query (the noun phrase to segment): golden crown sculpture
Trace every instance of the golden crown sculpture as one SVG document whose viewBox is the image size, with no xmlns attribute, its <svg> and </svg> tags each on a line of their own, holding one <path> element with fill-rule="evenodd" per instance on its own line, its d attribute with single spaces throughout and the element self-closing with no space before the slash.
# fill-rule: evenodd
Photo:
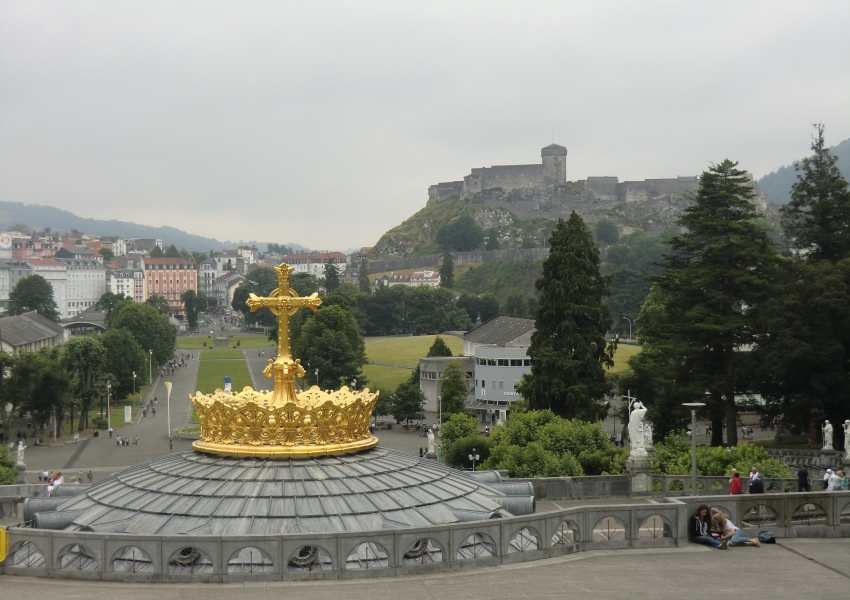
<svg viewBox="0 0 850 600">
<path fill-rule="evenodd" d="M 201 427 L 200 439 L 192 445 L 197 450 L 209 453 L 242 457 L 291 458 L 341 454 L 360 451 L 374 446 L 379 442 L 370 432 L 369 423 L 378 393 L 351 391 L 346 386 L 337 391 L 323 391 L 315 386 L 302 393 L 295 393 L 295 377 L 304 377 L 305 371 L 298 360 L 292 360 L 290 348 L 289 318 L 303 307 L 316 311 L 322 302 L 315 293 L 308 297 L 300 297 L 288 285 L 293 268 L 283 263 L 275 267 L 280 286 L 264 299 L 252 293 L 247 303 L 252 313 L 259 308 L 269 308 L 279 319 L 277 355 L 263 372 L 266 377 L 274 377 L 274 391 L 263 392 L 247 387 L 235 395 L 218 389 L 215 393 L 206 395 L 199 392 L 191 400 L 197 411 Z"/>
</svg>

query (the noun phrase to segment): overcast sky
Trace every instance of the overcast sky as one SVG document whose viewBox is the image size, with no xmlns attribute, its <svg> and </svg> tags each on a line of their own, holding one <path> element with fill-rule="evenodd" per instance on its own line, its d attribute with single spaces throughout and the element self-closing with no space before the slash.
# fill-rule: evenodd
<svg viewBox="0 0 850 600">
<path fill-rule="evenodd" d="M 156 1 L 0 2 L 0 199 L 57 206 L 85 217 L 129 220 L 150 225 L 168 225 L 221 239 L 295 242 L 321 250 L 373 245 L 381 234 L 423 207 L 429 184 L 460 179 L 473 167 L 540 162 L 540 148 L 554 140 L 568 148 L 568 180 L 611 174 L 623 180 L 694 175 L 728 156 L 759 177 L 807 153 L 812 122 L 824 121 L 829 146 L 850 136 L 850 2 L 677 2 L 363 2 L 220 2 Z"/>
</svg>

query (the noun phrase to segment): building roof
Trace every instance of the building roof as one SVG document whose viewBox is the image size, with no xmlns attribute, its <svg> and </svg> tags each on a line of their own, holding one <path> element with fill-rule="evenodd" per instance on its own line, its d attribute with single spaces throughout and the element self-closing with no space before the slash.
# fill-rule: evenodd
<svg viewBox="0 0 850 600">
<path fill-rule="evenodd" d="M 167 265 L 171 264 L 192 265 L 194 266 L 194 261 L 188 259 L 182 258 L 167 258 L 169 257 L 157 258 L 145 257 L 143 261 L 145 265 Z"/>
<path fill-rule="evenodd" d="M 479 344 L 505 345 L 534 329 L 535 320 L 503 316 L 500 315 L 491 319 L 466 333 L 463 340 Z"/>
<path fill-rule="evenodd" d="M 64 332 L 63 326 L 33 311 L 16 316 L 0 318 L 0 335 L 3 343 L 16 347 L 57 337 Z"/>
<path fill-rule="evenodd" d="M 87 488 L 64 502 L 55 510 L 70 517 L 66 530 L 105 531 L 145 534 L 205 534 L 210 535 L 355 532 L 418 527 L 533 513 L 533 496 L 514 497 L 505 495 L 498 483 L 486 484 L 467 474 L 428 459 L 395 450 L 379 447 L 354 454 L 283 460 L 208 455 L 198 452 L 172 453 L 128 469 Z"/>
<path fill-rule="evenodd" d="M 65 263 L 53 258 L 29 258 L 25 260 L 30 264 L 34 266 L 66 266 Z"/>
<path fill-rule="evenodd" d="M 563 146 L 553 143 L 541 149 L 544 150 L 562 150 L 566 151 L 567 149 Z"/>
<path fill-rule="evenodd" d="M 97 309 L 96 305 L 92 305 L 82 312 L 72 317 L 65 318 L 60 320 L 62 327 L 73 330 L 82 327 L 95 327 L 104 331 L 107 329 L 106 320 L 106 313 Z"/>
<path fill-rule="evenodd" d="M 290 264 L 290 260 L 303 262 L 306 261 L 312 263 L 324 263 L 330 258 L 334 259 L 335 262 L 345 262 L 345 255 L 339 252 L 312 252 L 310 253 L 306 253 L 288 254 L 283 257 L 283 262 Z"/>
<path fill-rule="evenodd" d="M 69 267 L 90 268 L 105 269 L 103 263 L 95 259 L 86 259 L 64 258 L 56 258 Z"/>
<path fill-rule="evenodd" d="M 72 258 L 86 256 L 92 256 L 90 257 L 100 256 L 97 252 L 89 248 L 64 244 L 56 253 L 56 258 Z"/>
</svg>

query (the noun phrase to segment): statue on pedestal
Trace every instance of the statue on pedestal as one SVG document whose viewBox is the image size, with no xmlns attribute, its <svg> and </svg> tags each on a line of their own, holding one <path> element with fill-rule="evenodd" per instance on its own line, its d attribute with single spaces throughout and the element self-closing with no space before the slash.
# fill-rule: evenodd
<svg viewBox="0 0 850 600">
<path fill-rule="evenodd" d="M 24 461 L 24 451 L 26 447 L 21 439 L 19 440 L 17 446 L 17 464 L 21 465 L 25 464 Z"/>
<path fill-rule="evenodd" d="M 850 420 L 845 420 L 843 425 L 844 435 L 845 457 L 845 462 L 850 461 Z"/>
<path fill-rule="evenodd" d="M 646 418 L 647 409 L 639 401 L 635 401 L 630 416 L 628 426 L 628 431 L 630 443 L 631 455 L 643 456 L 647 455 L 647 450 L 652 448 L 652 436 L 651 425 Z"/>
<path fill-rule="evenodd" d="M 833 450 L 833 427 L 827 419 L 822 427 L 823 443 L 823 450 Z"/>
<path fill-rule="evenodd" d="M 433 429 L 428 429 L 427 434 L 428 441 L 427 444 L 427 452 L 431 454 L 435 454 L 435 438 L 434 434 Z"/>
</svg>

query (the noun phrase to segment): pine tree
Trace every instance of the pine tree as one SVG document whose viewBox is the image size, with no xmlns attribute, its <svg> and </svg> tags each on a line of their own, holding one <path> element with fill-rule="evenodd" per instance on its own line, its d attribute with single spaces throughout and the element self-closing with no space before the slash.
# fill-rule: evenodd
<svg viewBox="0 0 850 600">
<path fill-rule="evenodd" d="M 431 346 L 426 356 L 431 357 L 452 357 L 453 355 L 451 350 L 445 342 L 440 336 L 437 336 Z"/>
<path fill-rule="evenodd" d="M 770 294 L 776 255 L 767 231 L 754 221 L 758 215 L 751 200 L 755 195 L 749 175 L 728 159 L 711 167 L 701 175 L 695 204 L 684 211 L 677 224 L 688 231 L 669 242 L 673 251 L 664 258 L 665 270 L 657 282 L 668 318 L 664 334 L 667 340 L 676 340 L 676 356 L 660 356 L 669 366 L 675 362 L 682 374 L 675 385 L 697 390 L 691 401 L 706 400 L 713 427 L 712 445 L 722 445 L 722 418 L 726 420 L 727 444 L 736 445 L 737 439 L 735 395 L 747 375 L 741 368 L 747 353 L 738 351 L 757 340 L 756 316 L 758 307 Z"/>
<path fill-rule="evenodd" d="M 339 287 L 340 283 L 338 271 L 336 266 L 334 263 L 332 258 L 328 258 L 324 266 L 324 272 L 325 288 L 328 294 L 331 294 Z"/>
<path fill-rule="evenodd" d="M 450 289 L 454 288 L 454 267 L 453 256 L 451 252 L 446 252 L 442 258 L 442 263 L 439 270 L 440 274 L 440 286 Z"/>
<path fill-rule="evenodd" d="M 603 299 L 608 293 L 608 279 L 600 274 L 599 252 L 593 241 L 591 233 L 579 215 L 573 212 L 568 221 L 560 219 L 550 238 L 551 251 L 543 266 L 543 276 L 535 282 L 541 296 L 529 353 L 532 364 L 531 373 L 523 377 L 518 389 L 532 409 L 549 409 L 564 417 L 596 421 L 606 410 L 598 401 L 607 391 L 604 367 L 614 364 L 604 336 L 611 324 Z"/>
<path fill-rule="evenodd" d="M 362 292 L 371 295 L 372 291 L 371 283 L 368 276 L 369 272 L 368 261 L 364 258 L 361 262 L 358 274 L 358 286 Z"/>
<path fill-rule="evenodd" d="M 808 252 L 806 258 L 813 261 L 826 260 L 834 262 L 850 256 L 850 186 L 836 165 L 837 158 L 826 147 L 823 135 L 824 124 L 815 124 L 817 135 L 813 137 L 811 148 L 815 154 L 802 160 L 795 168 L 798 172 L 798 181 L 793 184 L 791 190 L 791 201 L 781 209 L 783 228 L 795 248 Z"/>
</svg>

